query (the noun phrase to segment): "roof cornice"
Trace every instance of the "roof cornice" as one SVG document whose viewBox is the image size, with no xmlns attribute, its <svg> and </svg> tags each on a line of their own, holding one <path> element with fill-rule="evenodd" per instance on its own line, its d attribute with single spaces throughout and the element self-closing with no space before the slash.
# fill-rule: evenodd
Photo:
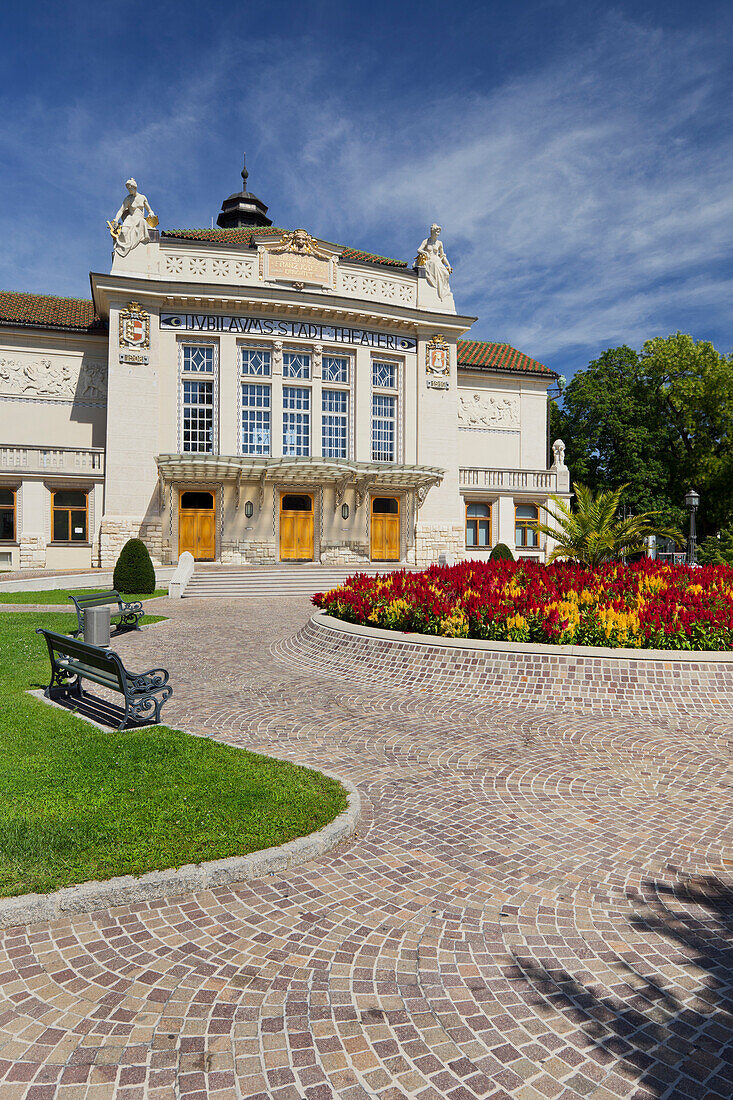
<svg viewBox="0 0 733 1100">
<path fill-rule="evenodd" d="M 434 313 L 414 308 L 330 295 L 326 297 L 315 292 L 291 291 L 278 287 L 258 286 L 229 288 L 225 285 L 178 282 L 156 279 L 143 275 L 113 275 L 91 272 L 90 279 L 95 307 L 101 317 L 108 317 L 111 297 L 126 296 L 155 303 L 161 308 L 175 309 L 184 304 L 196 310 L 278 312 L 293 316 L 319 316 L 372 325 L 393 326 L 431 335 L 437 330 L 459 336 L 468 330 L 477 318 L 446 313 Z"/>
</svg>

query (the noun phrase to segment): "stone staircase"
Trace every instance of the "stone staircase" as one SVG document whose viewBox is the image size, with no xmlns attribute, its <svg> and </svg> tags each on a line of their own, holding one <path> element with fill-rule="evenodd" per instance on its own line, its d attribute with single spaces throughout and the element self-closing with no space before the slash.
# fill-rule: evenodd
<svg viewBox="0 0 733 1100">
<path fill-rule="evenodd" d="M 373 575 L 403 568 L 415 568 L 399 563 L 367 563 L 357 568 L 342 566 L 331 566 L 310 563 L 301 565 L 293 564 L 268 566 L 234 567 L 221 567 L 197 565 L 194 573 L 184 592 L 184 598 L 221 597 L 227 598 L 289 596 L 294 597 L 311 597 L 314 593 L 328 590 L 342 583 L 357 571 Z"/>
</svg>

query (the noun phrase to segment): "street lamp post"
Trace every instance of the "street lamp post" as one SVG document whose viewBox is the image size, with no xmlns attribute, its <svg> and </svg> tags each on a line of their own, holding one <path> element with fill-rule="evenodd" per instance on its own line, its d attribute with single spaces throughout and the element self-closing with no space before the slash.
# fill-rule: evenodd
<svg viewBox="0 0 733 1100">
<path fill-rule="evenodd" d="M 692 565 L 696 565 L 696 511 L 700 502 L 700 495 L 693 489 L 689 489 L 684 498 L 686 505 L 690 512 L 690 526 L 688 544 L 688 564 Z"/>
</svg>

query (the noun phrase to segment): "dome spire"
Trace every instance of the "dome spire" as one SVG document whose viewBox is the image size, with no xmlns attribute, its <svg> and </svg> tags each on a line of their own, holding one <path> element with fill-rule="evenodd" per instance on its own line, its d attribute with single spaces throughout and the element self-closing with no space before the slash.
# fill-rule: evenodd
<svg viewBox="0 0 733 1100">
<path fill-rule="evenodd" d="M 217 219 L 217 226 L 224 228 L 238 228 L 262 226 L 270 226 L 273 222 L 266 216 L 268 207 L 247 189 L 247 183 L 249 175 L 246 165 L 246 154 L 244 154 L 241 175 L 243 183 L 241 192 L 233 194 L 223 201 L 222 207 Z"/>
</svg>

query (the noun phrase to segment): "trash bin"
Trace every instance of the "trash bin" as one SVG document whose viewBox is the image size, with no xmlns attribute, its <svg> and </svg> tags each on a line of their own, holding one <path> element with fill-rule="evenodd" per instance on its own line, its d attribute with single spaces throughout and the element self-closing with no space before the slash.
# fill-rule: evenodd
<svg viewBox="0 0 733 1100">
<path fill-rule="evenodd" d="M 90 644 L 101 647 L 110 647 L 110 605 L 86 608 L 84 614 L 84 641 Z"/>
</svg>

